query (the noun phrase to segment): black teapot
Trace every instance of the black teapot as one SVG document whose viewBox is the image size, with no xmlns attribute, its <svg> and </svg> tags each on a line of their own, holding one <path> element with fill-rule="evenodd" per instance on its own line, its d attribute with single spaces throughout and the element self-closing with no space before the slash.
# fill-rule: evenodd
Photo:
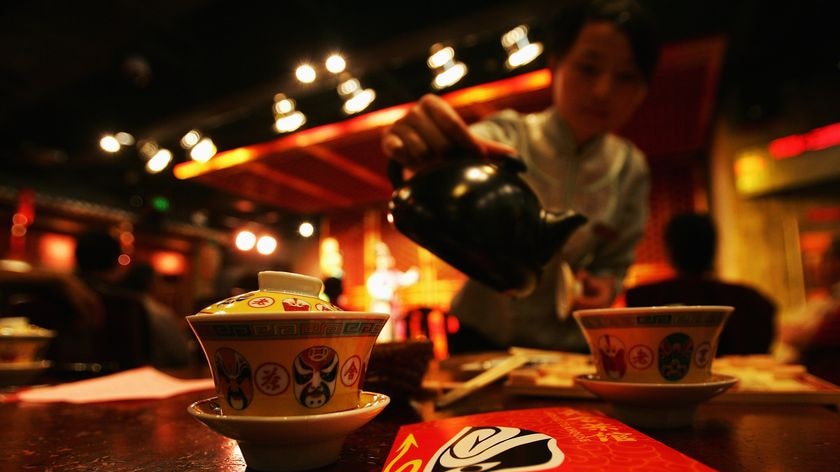
<svg viewBox="0 0 840 472">
<path fill-rule="evenodd" d="M 564 245 L 568 238 L 587 218 L 570 210 L 562 213 L 553 213 L 543 209 L 535 193 L 518 174 L 526 169 L 523 161 L 509 156 L 495 156 L 491 159 L 479 157 L 448 160 L 424 168 L 405 181 L 401 164 L 389 160 L 389 177 L 394 187 L 389 207 L 393 223 L 398 230 L 412 240 L 466 275 L 500 292 L 519 297 L 526 296 L 536 288 L 544 265 Z"/>
</svg>

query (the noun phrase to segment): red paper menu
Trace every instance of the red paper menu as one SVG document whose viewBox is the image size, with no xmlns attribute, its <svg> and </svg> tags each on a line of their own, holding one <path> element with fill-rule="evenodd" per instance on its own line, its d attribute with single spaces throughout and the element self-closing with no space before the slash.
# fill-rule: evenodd
<svg viewBox="0 0 840 472">
<path fill-rule="evenodd" d="M 513 410 L 450 418 L 401 426 L 382 472 L 505 471 L 649 471 L 653 470 L 714 471 L 709 467 L 603 414 L 565 407 Z"/>
</svg>

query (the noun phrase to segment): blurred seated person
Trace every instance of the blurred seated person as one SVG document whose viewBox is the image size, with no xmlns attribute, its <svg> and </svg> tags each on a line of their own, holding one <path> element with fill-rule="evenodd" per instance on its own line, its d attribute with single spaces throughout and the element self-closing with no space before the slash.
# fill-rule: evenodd
<svg viewBox="0 0 840 472">
<path fill-rule="evenodd" d="M 93 229 L 85 232 L 77 237 L 75 252 L 75 275 L 99 296 L 104 308 L 105 316 L 103 332 L 97 341 L 98 359 L 104 371 L 122 370 L 139 366 L 149 362 L 151 348 L 148 315 L 140 298 L 120 285 L 125 273 L 118 260 L 123 251 L 118 239 L 106 229 Z"/>
<path fill-rule="evenodd" d="M 30 324 L 56 331 L 56 336 L 50 344 L 45 358 L 54 362 L 58 368 L 77 363 L 88 363 L 96 360 L 95 342 L 104 323 L 104 310 L 98 296 L 83 283 L 70 274 L 51 271 L 25 265 L 21 267 L 0 267 L 0 316 L 20 316 L 28 318 Z"/>
<path fill-rule="evenodd" d="M 674 216 L 667 224 L 664 237 L 670 264 L 676 272 L 675 277 L 666 280 L 637 286 L 627 290 L 625 298 L 628 307 L 668 305 L 673 304 L 696 305 L 722 305 L 735 307 L 721 333 L 717 355 L 738 355 L 768 353 L 775 337 L 775 320 L 777 308 L 775 303 L 755 289 L 745 285 L 721 281 L 714 276 L 713 268 L 717 247 L 717 231 L 711 218 L 707 214 L 684 213 Z"/>
<path fill-rule="evenodd" d="M 324 278 L 323 283 L 323 291 L 330 302 L 337 307 L 344 309 L 345 301 L 343 282 L 342 278 L 333 276 Z"/>
<path fill-rule="evenodd" d="M 375 271 L 367 278 L 366 287 L 370 296 L 369 312 L 388 313 L 390 317 L 377 338 L 377 342 L 401 341 L 406 338 L 405 322 L 402 304 L 398 291 L 402 288 L 415 284 L 419 278 L 419 269 L 414 266 L 404 271 L 395 267 L 396 261 L 386 243 L 380 241 L 374 245 L 375 261 Z"/>
<path fill-rule="evenodd" d="M 188 336 L 185 323 L 179 322 L 178 316 L 171 307 L 159 301 L 153 296 L 154 286 L 158 279 L 158 275 L 155 270 L 150 264 L 143 262 L 133 262 L 122 283 L 126 289 L 136 294 L 142 302 L 147 312 L 150 329 L 151 351 L 151 365 L 160 368 L 175 368 L 188 366 L 192 358 L 192 336 Z"/>
<path fill-rule="evenodd" d="M 840 385 L 840 236 L 837 236 L 830 244 L 821 257 L 817 271 L 818 282 L 825 290 L 824 296 L 816 297 L 790 317 L 782 320 L 780 330 L 780 340 L 786 347 L 793 348 L 795 352 L 793 360 L 805 365 L 810 373 Z"/>
</svg>

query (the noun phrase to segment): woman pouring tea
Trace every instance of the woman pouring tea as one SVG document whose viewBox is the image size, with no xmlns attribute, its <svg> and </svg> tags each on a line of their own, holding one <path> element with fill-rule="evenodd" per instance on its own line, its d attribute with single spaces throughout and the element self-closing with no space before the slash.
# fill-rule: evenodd
<svg viewBox="0 0 840 472">
<path fill-rule="evenodd" d="M 508 109 L 469 126 L 446 101 L 436 95 L 426 95 L 388 129 L 380 144 L 388 157 L 414 173 L 457 155 L 487 156 L 501 154 L 518 156 L 527 169 L 522 175 L 548 211 L 574 210 L 589 219 L 548 262 L 537 287 L 528 295 L 517 299 L 470 278 L 452 300 L 451 311 L 460 321 L 460 329 L 450 340 L 450 352 L 493 350 L 516 346 L 584 352 L 587 345 L 571 317 L 557 315 L 557 291 L 562 264 L 569 264 L 575 272 L 580 293 L 575 296 L 574 309 L 607 307 L 615 300 L 646 224 L 650 174 L 644 155 L 634 144 L 612 133 L 627 123 L 644 99 L 660 51 L 651 17 L 634 1 L 627 0 L 566 1 L 552 21 L 547 37 L 548 62 L 552 77 L 552 106 L 539 113 L 524 114 Z"/>
</svg>

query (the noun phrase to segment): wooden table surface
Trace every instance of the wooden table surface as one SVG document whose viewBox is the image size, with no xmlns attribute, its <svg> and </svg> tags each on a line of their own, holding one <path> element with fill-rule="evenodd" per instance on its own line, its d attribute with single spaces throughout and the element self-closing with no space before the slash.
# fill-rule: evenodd
<svg viewBox="0 0 840 472">
<path fill-rule="evenodd" d="M 181 395 L 166 399 L 76 405 L 55 403 L 41 404 L 8 402 L 0 404 L 0 471 L 153 471 L 168 472 L 191 471 L 244 471 L 246 466 L 235 442 L 214 432 L 188 414 L 186 408 L 190 403 L 210 396 L 206 391 Z M 713 468 L 725 471 L 840 471 L 840 415 L 835 408 L 814 404 L 750 404 L 708 403 L 700 406 L 694 426 L 680 429 L 640 431 Z M 500 383 L 496 383 L 444 409 L 434 409 L 434 392 L 426 392 L 414 400 L 396 399 L 374 420 L 348 437 L 338 462 L 320 471 L 380 471 L 400 425 L 432 419 L 509 409 L 560 406 L 609 411 L 608 406 L 600 401 L 516 396 L 505 393 Z"/>
</svg>

